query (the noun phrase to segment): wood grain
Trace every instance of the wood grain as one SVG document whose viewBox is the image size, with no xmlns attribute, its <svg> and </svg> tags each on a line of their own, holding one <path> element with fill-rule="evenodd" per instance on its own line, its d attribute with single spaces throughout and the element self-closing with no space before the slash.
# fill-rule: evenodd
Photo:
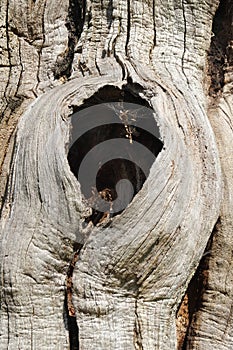
<svg viewBox="0 0 233 350">
<path fill-rule="evenodd" d="M 66 272 L 73 255 L 74 243 L 84 244 L 73 273 L 73 300 L 79 332 L 79 349 L 175 350 L 177 346 L 176 331 L 176 312 L 189 283 L 198 265 L 219 215 L 222 197 L 228 195 L 228 171 L 231 167 L 231 152 L 225 157 L 225 150 L 233 134 L 229 120 L 232 116 L 230 92 L 220 101 L 217 118 L 208 108 L 208 97 L 203 81 L 206 75 L 207 51 L 210 45 L 212 21 L 219 1 L 167 1 L 143 0 L 95 1 L 77 2 L 85 11 L 84 22 L 73 47 L 72 71 L 63 70 L 70 48 L 69 39 L 74 29 L 65 25 L 72 2 L 23 1 L 9 2 L 3 2 L 3 20 L 5 27 L 4 73 L 2 86 L 3 96 L 2 163 L 3 191 L 8 180 L 1 222 L 1 298 L 0 349 L 69 349 L 68 331 L 63 309 Z M 123 213 L 115 217 L 107 228 L 97 227 L 87 233 L 83 228 L 87 207 L 82 198 L 79 184 L 70 170 L 67 159 L 67 147 L 71 125 L 70 118 L 74 109 L 81 106 L 103 86 L 125 87 L 148 102 L 160 127 L 164 147 L 157 158 L 143 187 Z M 199 320 L 197 327 L 194 320 L 192 328 L 200 330 L 200 341 L 191 333 L 189 349 L 210 349 L 204 340 L 205 330 Z M 22 97 L 22 103 L 12 114 L 9 100 Z M 231 341 L 230 332 L 225 341 L 223 349 L 230 349 Z M 225 215 L 232 223 L 227 199 Z M 208 340 L 212 338 L 211 324 L 208 329 Z M 12 136 L 17 124 L 14 148 Z M 198 320 L 208 317 L 203 313 Z M 13 155 L 10 166 L 11 151 Z"/>
</svg>

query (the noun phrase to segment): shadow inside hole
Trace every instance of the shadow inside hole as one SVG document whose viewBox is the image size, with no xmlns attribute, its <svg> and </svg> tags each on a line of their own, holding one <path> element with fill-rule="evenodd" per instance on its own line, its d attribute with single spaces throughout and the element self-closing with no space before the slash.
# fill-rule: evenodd
<svg viewBox="0 0 233 350">
<path fill-rule="evenodd" d="M 86 200 L 89 207 L 92 208 L 92 213 L 86 220 L 87 223 L 91 221 L 95 225 L 122 212 L 130 202 L 135 195 L 139 192 L 149 174 L 150 169 L 158 153 L 162 150 L 163 144 L 160 138 L 158 127 L 154 118 L 153 112 L 139 96 L 135 97 L 131 95 L 129 100 L 129 92 L 126 94 L 119 89 L 113 88 L 114 92 L 112 95 L 116 99 L 118 91 L 120 100 L 107 102 L 100 97 L 103 90 L 85 103 L 87 107 L 77 111 L 72 117 L 71 121 L 72 125 L 70 144 L 68 159 L 71 170 L 79 181 L 81 186 L 82 193 Z M 111 94 L 108 86 L 108 97 L 110 98 Z"/>
</svg>

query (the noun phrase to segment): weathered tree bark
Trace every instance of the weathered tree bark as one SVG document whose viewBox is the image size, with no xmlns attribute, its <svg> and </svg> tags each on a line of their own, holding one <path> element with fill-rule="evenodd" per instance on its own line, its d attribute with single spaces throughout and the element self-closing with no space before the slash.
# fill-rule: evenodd
<svg viewBox="0 0 233 350">
<path fill-rule="evenodd" d="M 231 2 L 224 1 L 220 3 L 219 9 L 216 13 L 213 25 L 213 30 L 215 34 L 212 40 L 209 58 L 210 71 L 212 78 L 208 108 L 208 115 L 215 134 L 220 157 L 223 180 L 223 192 L 219 219 L 210 241 L 209 250 L 204 264 L 206 269 L 205 274 L 205 281 L 202 296 L 199 304 L 193 316 L 188 338 L 188 344 L 187 349 L 209 349 L 212 347 L 220 349 L 231 349 L 233 345 L 232 331 L 233 327 L 232 300 L 233 291 L 232 274 L 232 249 L 233 245 L 232 236 L 232 227 L 233 219 L 232 215 L 233 201 L 232 199 L 233 187 L 233 132 L 233 97 L 232 93 L 233 71 L 232 41 L 233 35 L 233 7 Z"/>
<path fill-rule="evenodd" d="M 23 0 L 17 3 L 7 0 L 2 0 L 1 9 L 1 103 L 2 115 L 0 137 L 2 214 L 1 223 L 1 304 L 0 349 L 131 349 L 177 349 L 176 315 L 183 297 L 204 253 L 208 267 L 201 295 L 201 302 L 195 305 L 191 322 L 184 345 L 188 349 L 232 349 L 232 295 L 232 194 L 232 63 L 232 1 L 221 0 L 219 16 L 225 19 L 223 27 L 217 25 L 213 34 L 212 25 L 219 4 L 219 0 L 127 1 L 73 1 L 55 2 Z M 71 129 L 70 115 L 105 87 L 112 88 L 125 89 L 151 106 L 159 125 L 164 147 L 157 158 L 143 187 L 124 211 L 113 218 L 108 228 L 100 225 L 87 232 L 83 227 L 88 207 L 82 197 L 79 183 L 71 171 L 67 159 L 67 145 Z M 67 314 L 65 287 L 68 268 L 76 249 L 82 245 L 73 275 L 73 300 L 77 322 Z M 209 53 L 214 46 L 222 58 L 214 60 Z"/>
</svg>

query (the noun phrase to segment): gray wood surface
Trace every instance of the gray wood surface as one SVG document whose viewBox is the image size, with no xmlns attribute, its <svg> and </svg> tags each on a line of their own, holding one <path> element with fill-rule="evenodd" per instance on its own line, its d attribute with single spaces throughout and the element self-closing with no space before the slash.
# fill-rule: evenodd
<svg viewBox="0 0 233 350">
<path fill-rule="evenodd" d="M 1 222 L 1 282 L 0 349 L 52 349 L 70 349 L 66 315 L 64 311 L 65 281 L 75 242 L 84 244 L 74 271 L 73 280 L 73 299 L 79 331 L 79 349 L 84 350 L 153 350 L 177 350 L 176 313 L 190 281 L 197 268 L 217 220 L 221 218 L 214 233 L 209 261 L 208 284 L 202 296 L 202 306 L 194 314 L 186 346 L 188 350 L 232 349 L 232 185 L 232 71 L 228 60 L 228 69 L 225 75 L 225 86 L 220 95 L 210 98 L 208 94 L 207 57 L 212 35 L 212 22 L 219 2 L 215 0 L 133 1 L 76 1 L 84 13 L 67 2 L 21 0 L 17 2 L 2 0 L 1 7 L 1 106 L 3 114 L 0 131 L 1 149 L 1 192 L 3 199 Z M 109 227 L 98 226 L 87 231 L 83 228 L 87 207 L 82 197 L 79 184 L 69 167 L 67 153 L 73 107 L 78 107 L 106 85 L 122 88 L 128 84 L 130 90 L 138 88 L 142 99 L 150 104 L 159 125 L 164 147 L 157 158 L 143 187 L 123 213 L 114 217 Z"/>
</svg>

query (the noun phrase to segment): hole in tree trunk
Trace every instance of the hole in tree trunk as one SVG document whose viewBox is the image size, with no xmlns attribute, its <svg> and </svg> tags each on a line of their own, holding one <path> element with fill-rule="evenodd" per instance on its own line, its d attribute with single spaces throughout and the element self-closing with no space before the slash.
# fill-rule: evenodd
<svg viewBox="0 0 233 350">
<path fill-rule="evenodd" d="M 86 223 L 91 222 L 95 225 L 108 222 L 114 216 L 122 212 L 142 187 L 149 174 L 150 169 L 156 157 L 163 147 L 158 128 L 153 112 L 146 101 L 139 97 L 140 88 L 134 84 L 132 91 L 128 86 L 122 90 L 111 86 L 107 86 L 101 89 L 91 98 L 86 100 L 82 108 L 76 109 L 72 119 L 72 125 L 70 146 L 68 157 L 70 168 L 80 183 L 82 193 L 92 213 L 86 219 Z"/>
</svg>

